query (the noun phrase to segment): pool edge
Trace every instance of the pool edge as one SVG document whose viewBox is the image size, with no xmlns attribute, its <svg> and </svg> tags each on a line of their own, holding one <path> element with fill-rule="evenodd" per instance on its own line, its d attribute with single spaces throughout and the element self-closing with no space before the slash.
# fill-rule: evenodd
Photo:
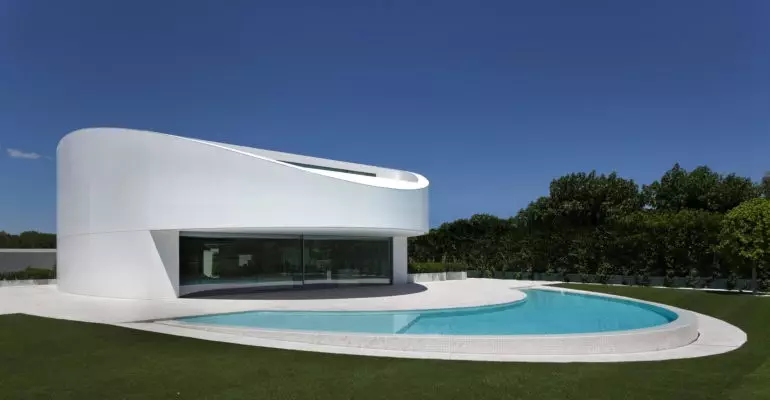
<svg viewBox="0 0 770 400">
<path fill-rule="evenodd" d="M 183 329 L 189 329 L 243 336 L 273 341 L 319 346 L 326 346 L 385 351 L 412 352 L 422 352 L 455 355 L 568 356 L 575 355 L 643 353 L 675 349 L 695 342 L 698 338 L 698 320 L 692 312 L 672 306 L 627 297 L 580 290 L 539 285 L 532 288 L 627 300 L 663 308 L 677 314 L 678 318 L 670 323 L 652 327 L 630 330 L 607 332 L 535 335 L 436 335 L 384 334 L 286 330 L 201 324 L 169 320 L 155 321 L 155 323 Z"/>
</svg>

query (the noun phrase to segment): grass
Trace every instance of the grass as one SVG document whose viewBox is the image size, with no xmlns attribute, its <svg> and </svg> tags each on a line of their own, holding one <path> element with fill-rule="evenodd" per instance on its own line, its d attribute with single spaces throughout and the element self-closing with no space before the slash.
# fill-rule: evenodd
<svg viewBox="0 0 770 400">
<path fill-rule="evenodd" d="M 741 295 L 725 295 L 683 290 L 573 285 L 565 286 L 622 295 L 669 304 L 708 314 L 735 324 L 748 333 L 749 342 L 738 350 L 722 355 L 695 359 L 654 362 L 594 364 L 554 364 L 498 363 L 397 359 L 334 355 L 243 346 L 176 337 L 108 326 L 19 315 L 0 316 L 0 398 L 5 399 L 309 399 L 439 399 L 506 398 L 533 399 L 770 399 L 770 299 Z"/>
</svg>

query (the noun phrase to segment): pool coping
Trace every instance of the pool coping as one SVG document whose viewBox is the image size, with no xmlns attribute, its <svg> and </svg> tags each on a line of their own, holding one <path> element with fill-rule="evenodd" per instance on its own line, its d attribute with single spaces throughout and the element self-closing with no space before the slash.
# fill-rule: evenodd
<svg viewBox="0 0 770 400">
<path fill-rule="evenodd" d="M 614 332 L 541 335 L 434 335 L 378 334 L 336 332 L 283 330 L 237 327 L 216 326 L 165 320 L 144 324 L 149 326 L 136 327 L 136 323 L 122 325 L 153 331 L 227 342 L 263 346 L 335 353 L 416 358 L 457 359 L 495 361 L 628 361 L 652 359 L 682 358 L 688 354 L 699 356 L 724 352 L 738 347 L 745 342 L 745 333 L 731 325 L 703 315 L 668 305 L 620 296 L 566 288 L 555 288 L 538 285 L 532 288 L 615 298 L 653 305 L 676 313 L 679 317 L 670 323 L 654 327 Z M 731 331 L 733 339 L 720 345 L 710 345 L 704 340 L 714 335 L 705 336 L 698 330 L 719 325 L 718 329 Z"/>
</svg>

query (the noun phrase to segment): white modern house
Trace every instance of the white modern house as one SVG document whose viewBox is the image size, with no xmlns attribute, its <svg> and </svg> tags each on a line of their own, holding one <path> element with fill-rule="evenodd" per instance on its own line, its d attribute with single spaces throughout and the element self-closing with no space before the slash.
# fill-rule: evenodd
<svg viewBox="0 0 770 400">
<path fill-rule="evenodd" d="M 218 290 L 244 290 L 374 284 L 399 284 L 407 281 L 407 237 L 422 234 L 428 230 L 428 182 L 423 176 L 410 172 L 213 142 L 145 131 L 109 128 L 75 130 L 60 141 L 57 150 L 57 276 L 59 291 L 85 295 L 137 299 L 160 299 Z"/>
</svg>

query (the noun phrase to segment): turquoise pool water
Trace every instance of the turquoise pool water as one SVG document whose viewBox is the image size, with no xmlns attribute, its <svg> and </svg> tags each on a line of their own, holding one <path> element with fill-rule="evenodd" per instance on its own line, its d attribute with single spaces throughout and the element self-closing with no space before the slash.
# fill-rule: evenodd
<svg viewBox="0 0 770 400">
<path fill-rule="evenodd" d="M 257 311 L 189 317 L 177 320 L 189 323 L 290 330 L 401 334 L 488 335 L 561 334 L 617 331 L 646 328 L 666 324 L 678 318 L 677 314 L 664 308 L 628 300 L 560 291 L 530 289 L 525 291 L 528 297 L 524 301 L 500 305 L 469 308 L 419 311 L 343 312 Z"/>
</svg>

